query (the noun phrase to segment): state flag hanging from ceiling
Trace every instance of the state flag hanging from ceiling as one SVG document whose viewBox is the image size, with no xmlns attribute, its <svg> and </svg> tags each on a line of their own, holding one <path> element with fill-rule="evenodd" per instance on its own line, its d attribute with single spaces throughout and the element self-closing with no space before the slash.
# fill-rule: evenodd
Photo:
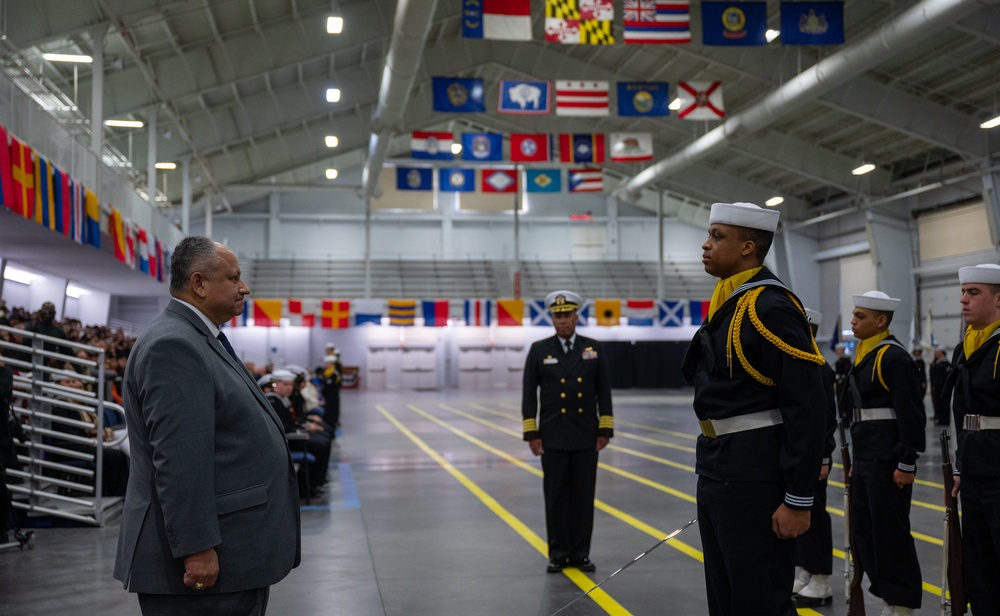
<svg viewBox="0 0 1000 616">
<path fill-rule="evenodd" d="M 653 159 L 653 143 L 651 133 L 610 133 L 610 159 L 615 162 L 630 162 L 647 161 Z"/>
<path fill-rule="evenodd" d="M 551 169 L 527 169 L 525 181 L 526 187 L 526 191 L 530 193 L 558 193 L 562 191 L 561 174 L 561 170 L 557 168 Z"/>
<path fill-rule="evenodd" d="M 433 176 L 431 168 L 401 167 L 396 167 L 396 188 L 401 191 L 406 190 L 429 191 L 433 189 Z"/>
<path fill-rule="evenodd" d="M 551 84 L 547 81 L 530 81 L 500 80 L 498 112 L 504 114 L 524 114 L 541 115 L 550 113 L 550 96 Z"/>
<path fill-rule="evenodd" d="M 467 133 L 463 132 L 461 139 L 462 150 L 461 151 L 461 158 L 464 160 L 479 161 L 498 161 L 503 160 L 502 148 L 503 140 L 503 136 L 498 133 Z"/>
<path fill-rule="evenodd" d="M 609 116 L 609 81 L 556 80 L 556 115 L 565 116 L 586 117 Z"/>
<path fill-rule="evenodd" d="M 475 191 L 475 169 L 449 168 L 441 168 L 439 171 L 439 190 L 443 192 L 471 192 Z"/>
<path fill-rule="evenodd" d="M 560 134 L 559 138 L 560 150 L 560 161 L 564 163 L 603 163 L 605 159 L 605 142 L 604 135 L 600 133 L 586 133 L 584 134 Z"/>
<path fill-rule="evenodd" d="M 442 327 L 447 326 L 449 311 L 449 300 L 422 300 L 421 303 L 424 325 L 430 327 Z"/>
<path fill-rule="evenodd" d="M 497 299 L 497 322 L 498 326 L 523 326 L 524 308 L 524 299 Z"/>
<path fill-rule="evenodd" d="M 620 324 L 621 308 L 621 299 L 594 299 L 594 311 L 598 326 L 616 326 Z"/>
<path fill-rule="evenodd" d="M 666 116 L 670 114 L 669 105 L 670 101 L 669 94 L 669 82 L 617 82 L 617 104 L 619 116 Z"/>
<path fill-rule="evenodd" d="M 471 78 L 432 77 L 433 101 L 433 110 L 437 112 L 468 113 L 480 113 L 485 112 L 484 90 L 482 79 Z"/>
<path fill-rule="evenodd" d="M 350 327 L 350 310 L 351 306 L 349 300 L 323 299 L 321 303 L 320 320 L 320 324 L 322 328 L 331 329 L 342 329 Z"/>
<path fill-rule="evenodd" d="M 603 175 L 601 169 L 597 168 L 571 168 L 567 170 L 569 190 L 570 193 L 595 192 L 599 192 L 603 191 Z"/>
<path fill-rule="evenodd" d="M 685 120 L 717 120 L 725 117 L 725 111 L 723 101 L 722 85 L 720 81 L 710 82 L 683 82 L 678 82 L 678 97 L 680 101 L 680 108 L 677 115 Z"/>
<path fill-rule="evenodd" d="M 552 139 L 549 134 L 525 134 L 511 133 L 510 140 L 511 147 L 510 158 L 512 162 L 546 162 L 551 160 L 551 145 Z"/>
<path fill-rule="evenodd" d="M 546 0 L 545 39 L 549 42 L 568 44 L 613 44 L 612 24 L 614 19 L 614 7 L 613 0 Z"/>
<path fill-rule="evenodd" d="M 651 0 L 624 0 L 623 10 L 624 38 L 626 44 L 686 44 L 691 42 L 690 30 L 689 1 Z"/>
<path fill-rule="evenodd" d="M 844 20 L 844 2 L 781 2 L 781 43 L 787 45 L 820 45 L 843 44 L 845 39 Z"/>
<path fill-rule="evenodd" d="M 411 139 L 411 157 L 417 159 L 448 160 L 453 160 L 454 156 L 451 149 L 453 142 L 453 134 L 450 132 L 441 132 L 413 131 Z"/>
<path fill-rule="evenodd" d="M 703 35 L 703 45 L 732 46 L 761 46 L 767 44 L 766 38 L 767 22 L 766 1 L 720 2 L 703 0 L 701 4 Z"/>
<path fill-rule="evenodd" d="M 462 37 L 469 38 L 504 40 L 532 40 L 530 0 L 463 0 L 462 17 Z"/>
<path fill-rule="evenodd" d="M 512 193 L 517 191 L 517 182 L 516 171 L 512 169 L 495 169 L 483 168 L 481 171 L 481 190 L 486 193 Z"/>
</svg>

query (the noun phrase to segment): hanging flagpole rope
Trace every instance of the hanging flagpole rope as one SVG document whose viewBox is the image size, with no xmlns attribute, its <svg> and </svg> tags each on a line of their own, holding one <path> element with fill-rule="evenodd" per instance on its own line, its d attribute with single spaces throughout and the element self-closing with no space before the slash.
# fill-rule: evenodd
<svg viewBox="0 0 1000 616">
<path fill-rule="evenodd" d="M 648 554 L 664 543 L 678 535 L 693 524 L 697 522 L 697 518 L 694 518 L 672 532 L 650 548 L 637 556 L 632 560 L 606 577 L 590 589 L 576 597 L 557 611 L 553 612 L 551 616 L 555 616 L 567 608 L 578 600 L 585 597 L 622 571 L 629 567 Z"/>
</svg>

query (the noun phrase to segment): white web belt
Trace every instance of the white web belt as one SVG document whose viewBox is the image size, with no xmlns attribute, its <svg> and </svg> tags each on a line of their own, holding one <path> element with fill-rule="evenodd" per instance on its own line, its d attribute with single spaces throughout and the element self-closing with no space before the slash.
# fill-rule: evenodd
<svg viewBox="0 0 1000 616">
<path fill-rule="evenodd" d="M 779 425 L 783 423 L 779 409 L 771 409 L 730 418 L 699 420 L 702 435 L 711 438 L 744 431 Z"/>
<path fill-rule="evenodd" d="M 887 407 L 878 407 L 874 408 L 862 408 L 853 410 L 853 420 L 856 422 L 880 420 L 896 420 L 896 415 L 894 409 Z"/>
</svg>

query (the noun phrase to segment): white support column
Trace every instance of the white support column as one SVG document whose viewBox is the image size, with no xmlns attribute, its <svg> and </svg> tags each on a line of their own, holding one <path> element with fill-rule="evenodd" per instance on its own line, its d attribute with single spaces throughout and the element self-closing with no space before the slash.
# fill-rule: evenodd
<svg viewBox="0 0 1000 616">
<path fill-rule="evenodd" d="M 665 248 L 663 212 L 663 192 L 657 189 L 656 196 L 656 210 L 658 233 L 657 284 L 657 299 L 664 299 L 664 252 Z"/>
<path fill-rule="evenodd" d="M 205 237 L 212 238 L 212 228 L 214 204 L 214 197 L 211 191 L 207 191 L 205 198 L 206 205 L 205 206 L 205 229 L 204 233 Z"/>
<path fill-rule="evenodd" d="M 278 216 L 280 211 L 280 195 L 276 192 L 269 194 L 268 203 L 269 216 L 267 228 L 267 244 L 265 248 L 265 253 L 269 259 L 277 258 L 283 248 L 281 244 L 280 221 Z"/>
<path fill-rule="evenodd" d="M 915 317 L 919 315 L 913 270 L 914 240 L 915 233 L 905 221 L 868 212 L 866 216 L 866 224 L 875 265 L 878 289 L 893 297 L 901 299 L 901 304 L 894 315 L 890 330 L 895 337 L 909 349 L 913 343 L 910 330 Z"/>
<path fill-rule="evenodd" d="M 190 156 L 185 156 L 182 160 L 182 224 L 181 229 L 182 233 L 185 237 L 190 235 L 190 215 L 192 203 L 191 171 Z"/>
<path fill-rule="evenodd" d="M 451 259 L 453 255 L 452 247 L 453 245 L 453 212 L 455 208 L 455 203 L 458 198 L 459 193 L 455 192 L 442 192 L 439 185 L 436 188 L 436 198 L 441 217 L 441 251 L 442 259 Z M 438 175 L 435 173 L 434 182 L 438 182 Z"/>
<path fill-rule="evenodd" d="M 147 119 L 148 138 L 147 149 L 147 180 L 148 200 L 151 206 L 155 208 L 156 206 L 155 200 L 157 188 L 157 175 L 155 166 L 157 155 L 157 144 L 158 136 L 157 131 L 158 109 L 158 105 L 150 108 L 149 115 Z"/>
<path fill-rule="evenodd" d="M 92 65 L 91 120 L 91 148 L 97 157 L 97 167 L 99 175 L 102 160 L 103 140 L 103 120 L 104 68 L 104 36 L 107 30 L 107 25 L 103 24 L 90 30 L 90 36 L 94 44 L 91 53 L 93 60 Z M 99 182 L 95 188 L 99 193 L 100 187 Z"/>
<path fill-rule="evenodd" d="M 618 200 L 609 195 L 605 200 L 607 213 L 606 238 L 606 248 L 605 253 L 608 259 L 617 260 L 621 260 L 621 251 L 618 220 Z"/>
<path fill-rule="evenodd" d="M 983 199 L 990 228 L 991 236 L 994 246 L 1000 244 L 1000 172 L 987 170 L 983 174 Z M 988 163 L 984 163 L 985 168 Z"/>
</svg>

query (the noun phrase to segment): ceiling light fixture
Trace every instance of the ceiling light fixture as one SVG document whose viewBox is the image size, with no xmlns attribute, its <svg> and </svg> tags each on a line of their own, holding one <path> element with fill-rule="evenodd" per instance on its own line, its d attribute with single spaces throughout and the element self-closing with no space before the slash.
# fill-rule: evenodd
<svg viewBox="0 0 1000 616">
<path fill-rule="evenodd" d="M 93 59 L 90 55 L 74 54 L 43 53 L 42 55 L 43 59 L 53 62 L 84 63 L 93 63 Z"/>
<path fill-rule="evenodd" d="M 669 109 L 674 110 L 680 110 L 682 105 L 680 98 L 675 98 L 668 106 Z"/>
<path fill-rule="evenodd" d="M 768 43 L 772 42 L 780 36 L 780 30 L 768 29 L 765 33 L 765 38 Z"/>
<path fill-rule="evenodd" d="M 980 128 L 985 129 L 991 129 L 1000 126 L 1000 116 L 997 116 L 980 124 Z"/>
<path fill-rule="evenodd" d="M 30 285 L 35 279 L 39 279 L 40 277 L 25 271 L 14 268 L 8 266 L 4 271 L 4 279 L 27 285 Z"/>
<path fill-rule="evenodd" d="M 344 21 L 342 17 L 331 16 L 327 18 L 327 32 L 330 34 L 337 34 L 341 33 L 343 29 Z"/>
<path fill-rule="evenodd" d="M 330 168 L 326 170 L 325 175 L 327 179 L 332 180 L 336 179 L 338 177 L 339 173 L 337 169 Z"/>
<path fill-rule="evenodd" d="M 65 292 L 67 296 L 78 300 L 81 296 L 90 294 L 89 292 L 82 288 L 72 284 L 68 284 Z"/>
<path fill-rule="evenodd" d="M 451 147 L 451 151 L 453 155 L 457 155 L 461 153 L 462 149 L 462 144 L 458 143 L 452 143 Z"/>
<path fill-rule="evenodd" d="M 339 140 L 337 136 L 329 135 L 325 137 L 325 144 L 327 148 L 336 148 L 339 144 Z"/>
<path fill-rule="evenodd" d="M 175 170 L 177 167 L 176 163 L 172 162 L 158 162 L 153 166 L 157 169 L 162 170 Z"/>
<path fill-rule="evenodd" d="M 784 202 L 784 198 L 780 196 L 776 196 L 769 199 L 764 204 L 769 207 L 773 207 L 779 205 Z"/>
<path fill-rule="evenodd" d="M 874 170 L 877 167 L 873 164 L 869 163 L 865 163 L 852 170 L 852 175 L 858 176 L 866 174 Z"/>
<path fill-rule="evenodd" d="M 336 88 L 331 88 L 326 91 L 326 101 L 334 103 L 339 101 L 341 97 L 341 93 L 340 89 Z"/>
<path fill-rule="evenodd" d="M 140 128 L 144 126 L 143 122 L 135 120 L 106 120 L 104 123 L 105 125 L 110 127 L 129 128 Z"/>
</svg>

